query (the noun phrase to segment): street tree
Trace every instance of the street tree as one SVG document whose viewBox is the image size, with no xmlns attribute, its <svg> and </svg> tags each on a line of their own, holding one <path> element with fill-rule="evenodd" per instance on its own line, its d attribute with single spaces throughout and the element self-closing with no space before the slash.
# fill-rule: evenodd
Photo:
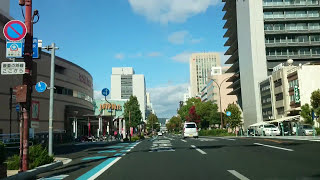
<svg viewBox="0 0 320 180">
<path fill-rule="evenodd" d="M 192 106 L 189 111 L 187 118 L 186 116 L 186 121 L 191 122 L 195 122 L 198 126 L 200 122 L 200 117 L 197 113 L 196 111 L 196 107 L 194 106 Z"/>
<path fill-rule="evenodd" d="M 132 94 L 129 99 L 124 105 L 124 117 L 126 121 L 126 126 L 128 130 L 130 126 L 135 128 L 142 123 L 142 112 L 141 114 L 139 103 L 136 96 L 132 96 Z"/>
<path fill-rule="evenodd" d="M 158 117 L 154 114 L 150 114 L 148 117 L 147 122 L 147 128 L 152 130 L 153 131 L 154 129 L 158 129 L 159 123 Z"/>
<path fill-rule="evenodd" d="M 217 104 L 213 104 L 212 102 L 208 101 L 209 102 L 204 102 L 200 103 L 196 109 L 197 114 L 200 116 L 201 121 L 200 123 L 200 127 L 203 129 L 205 129 L 209 127 L 209 125 L 216 124 L 220 124 L 220 117 L 218 112 L 218 108 Z"/>
<path fill-rule="evenodd" d="M 241 114 L 241 110 L 239 108 L 236 104 L 232 103 L 233 104 L 229 104 L 226 110 L 225 111 L 225 112 L 229 111 L 231 112 L 231 116 L 227 116 L 226 119 L 226 123 L 230 125 L 229 126 L 233 129 L 240 125 L 241 125 L 241 118 L 242 120 Z"/>
<path fill-rule="evenodd" d="M 180 131 L 182 127 L 182 123 L 183 123 L 181 118 L 176 116 L 173 116 L 166 125 L 166 126 L 168 130 L 168 131 L 173 132 L 178 132 Z"/>
<path fill-rule="evenodd" d="M 301 117 L 303 117 L 304 121 L 304 123 L 312 125 L 313 124 L 312 115 L 312 109 L 307 102 L 305 105 L 301 106 Z"/>
<path fill-rule="evenodd" d="M 186 105 L 182 106 L 178 111 L 178 113 L 180 116 L 182 120 L 182 121 L 186 121 L 188 116 L 189 116 L 189 112 L 191 107 L 193 106 L 198 107 L 200 105 L 201 101 L 200 99 L 196 98 L 190 98 L 186 103 Z"/>
<path fill-rule="evenodd" d="M 317 90 L 313 92 L 312 92 L 311 96 L 310 100 L 311 98 L 311 105 L 313 109 L 317 116 L 319 116 L 320 114 L 320 89 Z"/>
</svg>

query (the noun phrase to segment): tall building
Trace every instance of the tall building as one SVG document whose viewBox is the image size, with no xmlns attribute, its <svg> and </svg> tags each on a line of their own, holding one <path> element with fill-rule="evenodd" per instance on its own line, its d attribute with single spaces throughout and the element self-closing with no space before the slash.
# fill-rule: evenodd
<svg viewBox="0 0 320 180">
<path fill-rule="evenodd" d="M 207 75 L 208 69 L 209 71 L 212 67 L 221 66 L 221 62 L 219 53 L 193 53 L 190 58 L 190 79 L 191 93 L 191 97 L 201 96 L 200 95 L 201 91 L 206 85 Z"/>
<path fill-rule="evenodd" d="M 153 108 L 153 106 L 151 102 L 150 94 L 148 91 L 146 94 L 147 107 L 146 112 L 146 118 L 148 118 L 148 117 L 151 113 L 154 114 L 155 114 L 155 112 Z"/>
<path fill-rule="evenodd" d="M 238 103 L 243 110 L 244 126 L 246 128 L 250 125 L 258 122 L 262 122 L 261 111 L 261 102 L 260 102 L 258 82 L 264 80 L 267 76 L 267 68 L 265 44 L 263 10 L 263 4 L 262 0 L 221 0 L 226 3 L 222 11 L 226 11 L 226 12 L 223 18 L 226 22 L 224 26 L 227 30 L 224 37 L 229 39 L 225 42 L 225 46 L 229 46 L 229 48 L 224 55 L 230 55 L 230 57 L 225 64 L 233 64 L 228 70 L 227 73 L 235 73 L 228 81 L 233 83 L 232 87 L 233 91 L 228 94 L 231 95 L 237 95 Z"/>
<path fill-rule="evenodd" d="M 1 14 L 9 18 L 11 17 L 9 17 L 10 7 L 10 0 L 1 0 L 0 3 L 0 14 Z M 17 3 L 19 2 L 14 2 Z"/>
<path fill-rule="evenodd" d="M 140 108 L 140 109 L 142 113 L 143 120 L 145 120 L 146 116 L 146 109 L 147 105 L 146 90 L 145 78 L 144 75 L 139 74 L 135 74 L 134 69 L 131 67 L 118 67 L 116 68 L 112 68 L 111 83 L 111 99 L 116 100 L 124 99 L 127 100 L 129 99 L 131 95 L 132 95 L 136 96 L 139 102 Z"/>
<path fill-rule="evenodd" d="M 190 88 L 191 90 L 190 86 L 189 86 L 186 93 L 184 93 L 183 102 L 184 105 L 186 105 L 186 103 L 191 97 L 191 92 Z"/>
</svg>

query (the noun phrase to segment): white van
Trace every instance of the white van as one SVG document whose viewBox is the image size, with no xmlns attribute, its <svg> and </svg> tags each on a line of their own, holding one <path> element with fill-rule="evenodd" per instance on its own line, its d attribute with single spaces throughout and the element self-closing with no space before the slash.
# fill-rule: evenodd
<svg viewBox="0 0 320 180">
<path fill-rule="evenodd" d="M 184 125 L 183 132 L 183 136 L 184 138 L 191 137 L 198 138 L 198 131 L 196 123 L 192 122 L 185 122 Z"/>
</svg>

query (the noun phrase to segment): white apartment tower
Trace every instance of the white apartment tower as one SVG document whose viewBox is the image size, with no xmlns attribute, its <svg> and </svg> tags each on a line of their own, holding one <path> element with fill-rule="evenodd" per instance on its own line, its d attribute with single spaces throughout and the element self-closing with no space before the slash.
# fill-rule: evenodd
<svg viewBox="0 0 320 180">
<path fill-rule="evenodd" d="M 145 79 L 144 75 L 140 74 L 135 74 L 135 73 L 132 67 L 119 67 L 115 68 L 112 68 L 111 83 L 111 99 L 116 100 L 125 99 L 123 100 L 128 100 L 132 94 L 133 95 L 136 96 L 138 100 L 140 105 L 140 109 L 142 113 L 143 120 L 145 120 L 146 116 L 146 108 L 147 104 L 146 91 L 146 86 Z"/>
<path fill-rule="evenodd" d="M 210 53 L 193 53 L 190 58 L 190 83 L 191 97 L 195 97 L 199 95 L 200 95 L 201 90 L 206 86 L 207 76 L 208 78 L 208 69 L 209 71 L 213 67 L 221 66 L 221 62 L 219 53 L 212 53 L 208 52 Z"/>
</svg>

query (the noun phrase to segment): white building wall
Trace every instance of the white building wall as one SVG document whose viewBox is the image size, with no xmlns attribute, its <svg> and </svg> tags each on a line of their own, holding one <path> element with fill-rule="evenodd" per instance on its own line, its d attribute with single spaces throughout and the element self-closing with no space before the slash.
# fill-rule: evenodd
<svg viewBox="0 0 320 180">
<path fill-rule="evenodd" d="M 302 67 L 298 69 L 298 76 L 299 86 L 300 96 L 301 106 L 307 103 L 310 105 L 311 104 L 310 99 L 312 92 L 318 90 L 316 89 L 320 89 L 320 82 L 318 78 L 314 78 L 316 77 L 320 77 L 320 67 L 318 66 L 300 66 Z"/>
<path fill-rule="evenodd" d="M 121 99 L 121 75 L 111 75 L 111 90 L 110 95 L 111 93 L 111 99 Z"/>
<path fill-rule="evenodd" d="M 240 0 L 236 2 L 237 8 L 238 45 L 239 57 L 239 62 L 241 82 L 242 101 L 243 109 L 244 127 L 247 128 L 251 124 L 258 122 L 262 122 L 261 112 L 261 104 L 259 96 L 259 84 L 257 83 L 268 77 L 267 76 L 266 54 L 265 50 L 264 29 L 263 9 L 263 5 L 261 0 Z"/>
<path fill-rule="evenodd" d="M 146 90 L 145 79 L 144 75 L 133 75 L 132 79 L 133 89 L 133 95 L 137 97 L 138 100 L 140 105 L 140 109 L 142 113 L 143 120 L 145 120 L 146 108 L 146 101 L 147 103 L 146 96 Z"/>
<path fill-rule="evenodd" d="M 115 74 L 128 75 L 134 74 L 134 71 L 132 67 L 119 67 L 115 68 L 112 68 L 112 74 Z"/>
</svg>

